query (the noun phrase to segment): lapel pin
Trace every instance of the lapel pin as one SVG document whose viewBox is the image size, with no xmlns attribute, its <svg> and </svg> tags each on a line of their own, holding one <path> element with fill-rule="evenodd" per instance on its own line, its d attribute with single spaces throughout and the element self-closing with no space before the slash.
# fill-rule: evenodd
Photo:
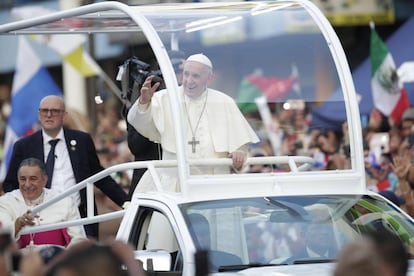
<svg viewBox="0 0 414 276">
<path fill-rule="evenodd" d="M 70 143 L 72 152 L 73 151 L 77 150 L 76 149 L 77 141 L 75 140 L 71 140 Z"/>
</svg>

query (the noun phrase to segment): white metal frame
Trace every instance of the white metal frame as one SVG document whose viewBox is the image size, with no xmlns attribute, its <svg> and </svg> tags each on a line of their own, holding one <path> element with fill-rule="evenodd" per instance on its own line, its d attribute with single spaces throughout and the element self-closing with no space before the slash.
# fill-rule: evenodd
<svg viewBox="0 0 414 276">
<path fill-rule="evenodd" d="M 178 91 L 178 85 L 167 52 L 156 31 L 139 8 L 134 9 L 122 3 L 108 1 L 80 7 L 26 20 L 0 25 L 0 34 L 23 34 L 22 29 L 42 24 L 50 23 L 61 19 L 93 13 L 99 14 L 100 12 L 114 10 L 121 11 L 131 18 L 141 29 L 151 46 L 161 69 L 164 73 L 164 80 L 167 87 L 172 90 L 170 101 L 173 119 L 175 123 L 177 161 L 163 161 L 135 162 L 117 165 L 107 169 L 83 181 L 65 193 L 57 197 L 49 203 L 37 207 L 32 211 L 37 212 L 58 200 L 85 187 L 87 191 L 87 218 L 78 221 L 82 224 L 104 220 L 112 216 L 103 215 L 93 218 L 93 183 L 97 180 L 116 171 L 135 168 L 148 168 L 159 190 L 162 190 L 155 169 L 157 167 L 174 166 L 178 168 L 178 175 L 182 196 L 189 199 L 199 197 L 197 192 L 189 193 L 189 186 L 195 185 L 193 191 L 199 191 L 203 183 L 213 184 L 217 182 L 217 178 L 195 177 L 189 175 L 189 168 L 190 164 L 202 165 L 211 162 L 215 164 L 230 165 L 231 159 L 194 161 L 189 160 L 185 154 L 185 147 L 182 114 L 180 107 L 181 100 Z M 253 177 L 271 183 L 272 193 L 293 194 L 298 192 L 296 188 L 290 191 L 289 186 L 294 182 L 302 184 L 309 182 L 320 182 L 325 183 L 336 181 L 338 185 L 333 185 L 331 191 L 335 189 L 338 194 L 347 190 L 351 193 L 365 193 L 365 182 L 362 143 L 362 138 L 358 105 L 351 75 L 344 51 L 337 36 L 329 22 L 316 6 L 309 1 L 303 0 L 292 1 L 280 0 L 282 2 L 299 4 L 307 10 L 317 23 L 327 41 L 335 62 L 344 94 L 345 103 L 349 126 L 349 136 L 351 143 L 351 152 L 352 170 L 325 172 L 320 174 L 316 173 L 296 173 L 307 167 L 297 167 L 296 163 L 309 163 L 308 159 L 300 157 L 273 157 L 277 159 L 261 160 L 257 159 L 257 163 L 288 163 L 292 171 L 288 173 L 258 175 Z M 237 185 L 254 176 L 243 175 L 243 177 L 222 176 L 221 180 L 231 186 Z M 352 187 L 340 187 L 338 183 L 353 183 Z M 306 187 L 300 192 L 307 193 L 311 191 L 310 187 Z M 255 159 L 249 159 L 247 164 L 255 164 Z M 122 216 L 125 211 L 121 211 L 113 215 Z M 37 227 L 32 231 L 44 231 Z M 263 190 L 268 193 L 268 188 Z"/>
</svg>

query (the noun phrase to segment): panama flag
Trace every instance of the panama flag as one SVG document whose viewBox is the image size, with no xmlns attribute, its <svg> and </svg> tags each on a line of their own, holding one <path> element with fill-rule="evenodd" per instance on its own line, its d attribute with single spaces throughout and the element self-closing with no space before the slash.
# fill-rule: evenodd
<svg viewBox="0 0 414 276">
<path fill-rule="evenodd" d="M 61 89 L 57 85 L 51 77 L 46 68 L 42 66 L 41 62 L 25 37 L 19 35 L 19 40 L 18 53 L 15 72 L 12 85 L 11 106 L 11 110 L 6 131 L 3 160 L 0 172 L 0 181 L 4 180 L 10 159 L 14 142 L 21 137 L 31 134 L 36 129 L 38 120 L 37 114 L 40 100 L 47 95 L 62 95 Z"/>
<path fill-rule="evenodd" d="M 378 35 L 374 28 L 374 24 L 370 23 L 371 31 L 371 43 L 370 47 L 371 65 L 371 71 L 372 77 L 371 82 L 374 105 L 380 112 L 387 116 L 397 125 L 401 122 L 403 112 L 410 107 L 410 104 L 404 88 L 399 81 L 396 67 L 392 56 L 389 52 L 385 44 Z"/>
</svg>

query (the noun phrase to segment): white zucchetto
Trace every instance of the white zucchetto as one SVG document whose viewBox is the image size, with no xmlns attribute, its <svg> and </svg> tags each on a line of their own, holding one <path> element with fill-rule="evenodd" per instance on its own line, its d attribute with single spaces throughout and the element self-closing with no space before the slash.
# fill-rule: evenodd
<svg viewBox="0 0 414 276">
<path fill-rule="evenodd" d="M 213 69 L 212 63 L 208 57 L 203 54 L 199 53 L 201 54 L 195 54 L 188 57 L 186 61 L 193 61 L 198 62 L 207 66 Z"/>
</svg>

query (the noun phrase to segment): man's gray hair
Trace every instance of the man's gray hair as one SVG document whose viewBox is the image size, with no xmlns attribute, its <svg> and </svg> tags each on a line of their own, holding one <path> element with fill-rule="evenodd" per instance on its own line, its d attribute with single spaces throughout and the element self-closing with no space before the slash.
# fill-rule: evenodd
<svg viewBox="0 0 414 276">
<path fill-rule="evenodd" d="M 40 170 L 42 175 L 47 175 L 44 163 L 40 160 L 36 158 L 26 158 L 20 163 L 18 171 L 19 172 L 21 167 L 26 166 L 34 167 L 38 167 Z"/>
</svg>

